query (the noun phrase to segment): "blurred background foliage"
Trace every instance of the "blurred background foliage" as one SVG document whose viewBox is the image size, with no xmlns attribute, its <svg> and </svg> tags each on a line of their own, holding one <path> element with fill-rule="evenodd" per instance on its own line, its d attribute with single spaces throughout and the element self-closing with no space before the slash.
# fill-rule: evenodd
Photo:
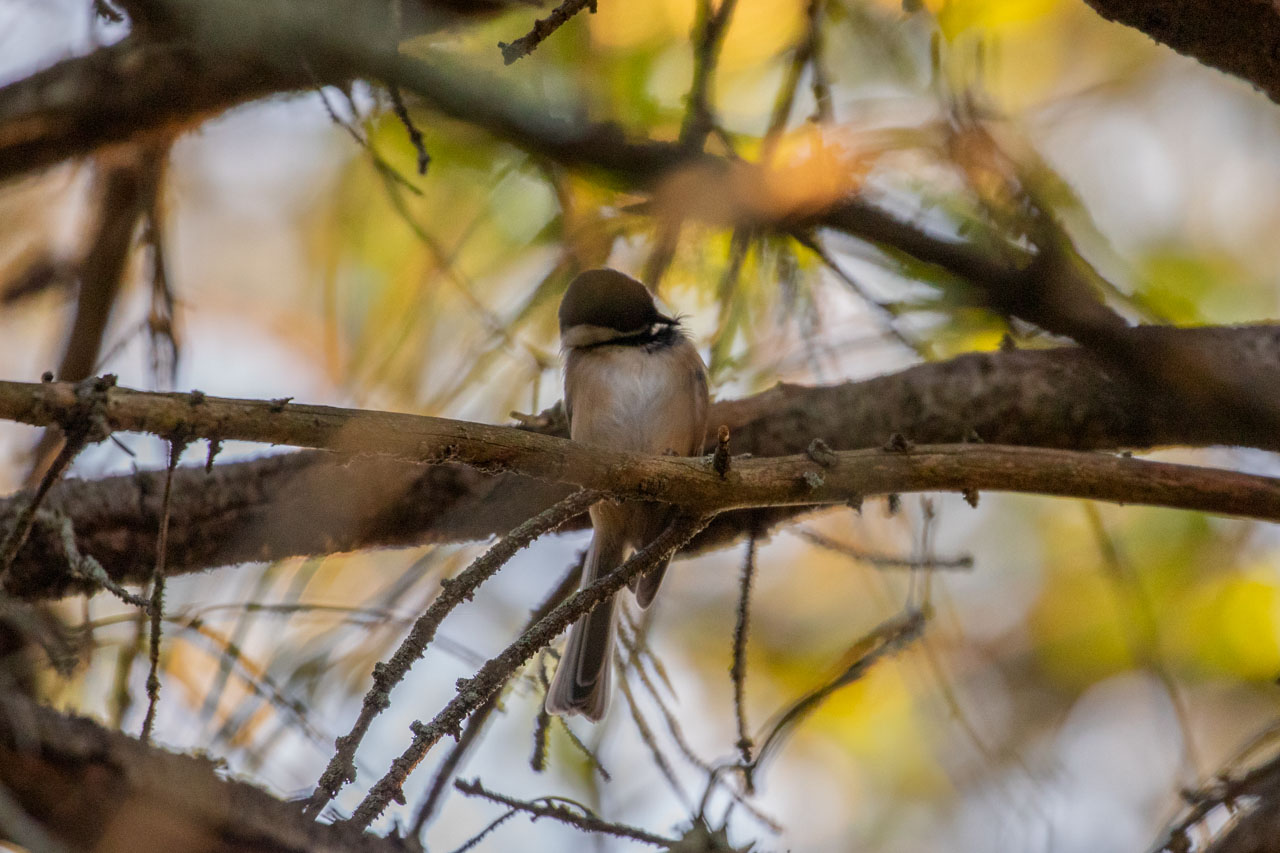
<svg viewBox="0 0 1280 853">
<path fill-rule="evenodd" d="M 803 524 L 828 544 L 783 531 L 760 545 L 745 710 L 755 725 L 838 669 L 849 645 L 901 609 L 918 577 L 859 558 L 870 552 L 917 560 L 972 554 L 971 570 L 934 572 L 929 595 L 938 612 L 921 643 L 828 700 L 763 771 L 754 804 L 782 827 L 779 835 L 739 808 L 730 836 L 769 849 L 1121 851 L 1145 848 L 1175 810 L 1178 789 L 1216 772 L 1274 718 L 1280 655 L 1279 539 L 1263 525 L 1164 511 L 987 495 L 975 511 L 954 497 L 826 513 Z M 181 362 L 173 378 L 153 370 L 147 325 L 152 293 L 145 253 L 135 252 L 98 366 L 133 386 L 190 388 L 243 397 L 277 396 L 492 421 L 548 407 L 560 397 L 555 307 L 575 271 L 606 263 L 639 275 L 657 252 L 665 219 L 660 198 L 622 191 L 605 175 L 547 162 L 410 103 L 432 161 L 426 173 L 384 93 L 360 86 L 250 104 L 176 142 L 161 195 Z M 974 220 L 1017 232 L 1020 185 L 1058 218 L 1080 252 L 1115 285 L 1108 299 L 1130 317 L 1192 325 L 1274 318 L 1280 286 L 1274 236 L 1280 225 L 1280 117 L 1260 94 L 1100 19 L 1076 0 L 739 0 L 713 75 L 711 150 L 779 164 L 781 182 L 801 199 L 855 186 L 872 198 L 961 238 Z M 236 567 L 171 583 L 159 740 L 225 757 L 230 767 L 289 795 L 309 789 L 379 661 L 473 547 L 426 547 Z M 783 382 L 838 383 L 998 344 L 1047 345 L 1039 335 L 975 308 L 957 283 L 840 236 L 822 237 L 821 254 L 793 239 L 689 220 L 682 227 L 658 291 L 687 320 L 712 369 L 715 394 L 732 399 Z M 527 91 L 549 110 L 614 122 L 641 136 L 675 141 L 686 119 L 698 0 L 602 1 L 505 70 L 495 43 L 523 34 L 539 11 L 527 7 L 407 42 L 402 49 L 457 52 Z M 672 771 L 665 783 L 621 696 L 604 726 L 570 725 L 613 775 L 607 784 L 557 726 L 547 775 L 527 769 L 541 693 L 534 672 L 513 687 L 470 770 L 510 794 L 572 796 L 618 818 L 665 832 L 696 806 L 704 776 L 680 751 L 634 671 L 628 681 Z M 741 548 L 679 565 L 647 632 L 658 659 L 644 664 L 694 753 L 706 762 L 733 754 L 729 653 Z M 417 667 L 359 757 L 363 785 L 405 744 L 408 721 L 431 714 L 483 657 L 501 648 L 586 540 L 569 534 L 537 545 L 445 626 L 439 648 Z M 82 641 L 42 689 L 59 702 L 137 729 L 145 701 L 144 626 L 102 596 L 56 608 Z M 72 263 L 93 228 L 94 169 L 81 163 L 0 187 L 0 281 L 15 282 L 35 259 Z M 0 2 L 0 65 L 7 80 L 121 34 L 79 2 Z M 8 378 L 33 378 L 56 362 L 76 292 L 64 282 L 8 298 L 0 314 L 0 351 Z M 73 472 L 83 478 L 159 464 L 164 449 L 134 435 L 83 454 Z M 461 844 L 495 815 L 455 796 L 425 836 L 434 850 Z M 34 431 L 3 424 L 0 482 L 16 489 L 29 467 Z M 1271 471 L 1270 456 L 1218 449 L 1159 455 Z M 527 849 L 561 849 L 581 838 L 540 822 L 520 843 Z M 820 43 L 813 62 L 792 68 L 815 20 Z M 431 770 L 422 769 L 397 820 L 409 821 Z M 506 826 L 481 845 L 498 851 L 522 837 Z M 266 452 L 237 446 L 221 458 Z"/>
</svg>

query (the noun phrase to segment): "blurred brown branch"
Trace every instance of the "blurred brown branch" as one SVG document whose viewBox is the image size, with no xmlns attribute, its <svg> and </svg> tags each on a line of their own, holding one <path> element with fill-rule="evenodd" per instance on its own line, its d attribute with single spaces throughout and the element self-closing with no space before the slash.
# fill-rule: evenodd
<svg viewBox="0 0 1280 853">
<path fill-rule="evenodd" d="M 770 166 L 706 154 L 701 146 L 631 137 L 614 124 L 581 120 L 584 109 L 547 105 L 508 81 L 499 81 L 438 52 L 427 58 L 405 57 L 388 44 L 386 15 L 369 4 L 330 1 L 270 8 L 240 0 L 194 3 L 177 0 L 147 0 L 148 15 L 176 36 L 160 45 L 136 36 L 82 58 L 68 60 L 0 90 L 0 179 L 47 165 L 104 145 L 163 129 L 172 132 L 215 112 L 264 95 L 369 78 L 417 95 L 434 111 L 480 128 L 535 155 L 592 172 L 603 182 L 652 192 L 657 213 L 715 223 L 800 234 L 815 228 L 835 229 L 887 251 L 938 268 L 970 286 L 975 302 L 1080 342 L 1138 381 L 1175 388 L 1195 417 L 1226 422 L 1246 420 L 1273 431 L 1280 429 L 1280 410 L 1230 372 L 1207 368 L 1196 353 L 1150 338 L 1142 348 L 1131 345 L 1126 322 L 1100 299 L 1098 277 L 1069 245 L 1047 211 L 1038 211 L 1027 235 L 1002 234 L 992 223 L 970 221 L 964 239 L 945 235 L 881 209 L 858 195 L 857 174 L 831 174 L 822 195 L 794 197 Z"/>
<path fill-rule="evenodd" d="M 804 453 L 814 437 L 838 451 L 881 446 L 896 432 L 920 443 L 955 443 L 975 436 L 990 443 L 1081 450 L 1226 445 L 1280 450 L 1280 435 L 1247 422 L 1205 422 L 1178 405 L 1177 399 L 1117 378 L 1084 350 L 1068 348 L 971 354 L 869 380 L 824 387 L 779 386 L 752 397 L 714 404 L 711 421 L 731 427 L 735 451 L 761 457 Z M 191 572 L 236 562 L 373 547 L 476 540 L 503 533 L 568 494 L 569 487 L 508 474 L 494 476 L 452 463 L 412 467 L 393 460 L 303 452 L 215 466 L 209 475 L 200 468 L 179 468 L 174 476 L 169 561 L 171 572 Z M 141 583 L 149 576 L 159 518 L 163 473 L 143 472 L 100 480 L 62 482 L 52 488 L 44 506 L 73 520 L 80 551 L 98 560 L 110 576 L 121 583 Z M 1264 393 L 1280 389 L 1280 326 L 1180 330 L 1144 328 L 1127 332 L 1136 342 L 1169 337 Z M 32 598 L 55 597 L 88 588 L 84 580 L 57 567 L 66 566 L 60 535 L 38 526 L 14 564 L 10 591 Z M 796 515 L 801 507 L 723 513 L 693 545 L 700 549 L 716 547 Z M 26 500 L 21 495 L 0 502 L 0 527 L 10 526 Z M 545 431 L 563 436 L 563 425 Z"/>
<path fill-rule="evenodd" d="M 22 811 L 54 838 L 74 849 L 113 853 L 146 849 L 185 853 L 192 851 L 269 851 L 292 850 L 325 851 L 403 851 L 398 842 L 308 820 L 297 809 L 248 784 L 225 778 L 215 762 L 146 746 L 135 739 L 103 728 L 88 719 L 65 715 L 23 699 L 9 691 L 0 703 L 0 785 Z"/>
<path fill-rule="evenodd" d="M 124 284 L 127 263 L 134 247 L 139 222 L 148 211 L 156 207 L 168 154 L 168 143 L 157 142 L 139 146 L 120 146 L 103 152 L 95 158 L 99 191 L 96 231 L 77 267 L 79 286 L 75 314 L 68 333 L 61 362 L 55 376 L 62 381 L 77 382 L 90 377 L 98 364 L 107 327 Z M 28 486 L 38 483 L 63 444 L 61 433 L 51 429 L 43 434 L 34 452 L 34 462 L 26 480 Z"/>
</svg>

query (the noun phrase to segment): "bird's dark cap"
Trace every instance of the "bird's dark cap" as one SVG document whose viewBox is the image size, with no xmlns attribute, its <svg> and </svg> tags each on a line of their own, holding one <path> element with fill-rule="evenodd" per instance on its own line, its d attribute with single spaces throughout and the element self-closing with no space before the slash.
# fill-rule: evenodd
<svg viewBox="0 0 1280 853">
<path fill-rule="evenodd" d="M 575 326 L 588 325 L 612 329 L 621 332 L 632 332 L 645 329 L 655 323 L 675 324 L 673 319 L 659 312 L 648 289 L 639 281 L 613 269 L 601 268 L 583 272 L 574 278 L 566 291 L 559 308 L 559 323 L 561 334 Z"/>
</svg>

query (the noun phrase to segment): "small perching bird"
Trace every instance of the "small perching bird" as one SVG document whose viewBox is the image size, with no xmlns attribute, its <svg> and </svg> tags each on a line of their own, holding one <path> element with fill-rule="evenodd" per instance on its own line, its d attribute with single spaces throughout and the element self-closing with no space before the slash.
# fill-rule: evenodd
<svg viewBox="0 0 1280 853">
<path fill-rule="evenodd" d="M 639 281 L 612 269 L 596 269 L 579 274 L 568 287 L 559 309 L 560 337 L 565 356 L 565 404 L 572 439 L 589 445 L 653 454 L 698 455 L 703 450 L 708 407 L 707 369 L 677 320 L 659 312 L 651 294 Z M 571 627 L 566 647 L 546 697 L 545 708 L 552 714 L 580 713 L 595 722 L 605 715 L 610 697 L 610 673 L 615 627 L 613 599 L 581 618 Z M 618 568 L 631 551 L 641 549 L 662 533 L 673 515 L 672 508 L 658 504 L 603 502 L 590 509 L 594 534 L 584 567 L 584 586 Z M 632 586 L 639 604 L 645 608 L 652 602 L 668 566 L 663 562 Z"/>
</svg>

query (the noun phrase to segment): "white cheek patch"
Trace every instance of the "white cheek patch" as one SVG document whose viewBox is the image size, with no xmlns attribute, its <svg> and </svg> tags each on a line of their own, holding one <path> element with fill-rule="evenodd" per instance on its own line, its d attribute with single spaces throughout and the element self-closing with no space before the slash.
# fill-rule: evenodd
<svg viewBox="0 0 1280 853">
<path fill-rule="evenodd" d="M 608 327 L 586 324 L 579 324 L 566 329 L 561 337 L 561 344 L 563 348 L 587 347 L 643 333 L 649 327 L 645 325 L 632 330 L 622 331 Z"/>
</svg>

